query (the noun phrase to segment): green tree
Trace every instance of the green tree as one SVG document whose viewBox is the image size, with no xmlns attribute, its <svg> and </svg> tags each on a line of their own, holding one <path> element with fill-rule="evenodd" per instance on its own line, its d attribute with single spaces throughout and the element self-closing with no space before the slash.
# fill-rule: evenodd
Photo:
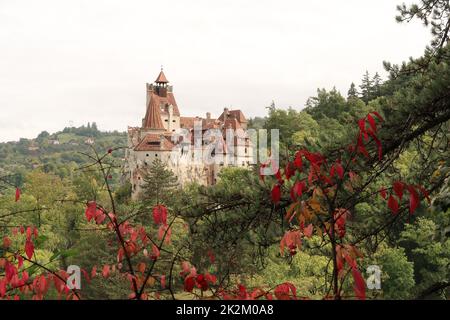
<svg viewBox="0 0 450 320">
<path fill-rule="evenodd" d="M 373 84 L 372 90 L 374 99 L 376 97 L 377 97 L 381 96 L 382 92 L 381 94 L 382 84 L 382 80 L 377 71 L 376 73 L 372 80 Z"/>
<path fill-rule="evenodd" d="M 356 85 L 352 82 L 350 87 L 348 91 L 347 100 L 354 99 L 358 99 L 358 92 L 356 88 Z"/>
<path fill-rule="evenodd" d="M 409 260 L 414 262 L 414 268 L 415 278 L 417 285 L 414 292 L 418 296 L 424 297 L 425 293 L 436 284 L 440 284 L 447 283 L 450 287 L 450 239 L 441 237 L 438 226 L 432 220 L 421 217 L 413 224 L 407 225 L 405 230 L 401 234 L 399 244 L 404 247 L 408 256 Z M 436 292 L 433 297 L 438 297 L 440 292 Z M 445 298 L 445 294 L 441 292 L 442 298 Z"/>
<path fill-rule="evenodd" d="M 155 204 L 166 204 L 172 200 L 173 200 L 173 196 L 178 187 L 178 183 L 177 178 L 171 170 L 167 168 L 166 164 L 159 159 L 155 159 L 149 167 L 143 178 L 144 183 L 140 197 L 143 202 L 147 205 L 153 206 Z"/>
<path fill-rule="evenodd" d="M 400 13 L 396 18 L 397 22 L 411 21 L 414 18 L 421 20 L 425 26 L 431 25 L 431 33 L 433 37 L 431 45 L 435 50 L 440 50 L 448 43 L 450 28 L 450 5 L 448 0 L 420 0 L 420 4 L 413 4 L 407 5 L 404 3 L 396 8 Z"/>
<path fill-rule="evenodd" d="M 406 256 L 403 248 L 391 248 L 387 247 L 378 251 L 376 255 L 376 262 L 378 266 L 380 266 L 382 272 L 381 285 L 384 299 L 407 299 L 413 297 L 412 292 L 415 285 L 413 263 L 409 262 Z"/>
<path fill-rule="evenodd" d="M 367 104 L 372 99 L 373 95 L 373 81 L 370 77 L 370 75 L 368 71 L 366 71 L 361 82 L 360 88 L 361 90 L 361 94 L 363 101 Z"/>
</svg>

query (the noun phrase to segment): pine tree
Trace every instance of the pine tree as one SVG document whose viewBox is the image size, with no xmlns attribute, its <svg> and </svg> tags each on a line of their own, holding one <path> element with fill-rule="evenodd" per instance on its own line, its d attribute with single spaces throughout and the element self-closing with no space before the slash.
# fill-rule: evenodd
<svg viewBox="0 0 450 320">
<path fill-rule="evenodd" d="M 177 178 L 171 170 L 159 159 L 155 159 L 147 171 L 143 178 L 144 183 L 142 192 L 140 196 L 143 201 L 145 205 L 163 204 L 167 204 L 167 202 L 173 198 L 174 193 L 178 187 L 178 183 Z"/>
<path fill-rule="evenodd" d="M 369 72 L 367 70 L 363 77 L 362 82 L 360 86 L 361 91 L 361 95 L 363 100 L 366 104 L 372 99 L 373 82 L 370 78 Z"/>
<path fill-rule="evenodd" d="M 349 91 L 348 89 L 348 93 L 347 100 L 356 99 L 358 98 L 358 92 L 356 88 L 356 85 L 352 82 Z"/>
<path fill-rule="evenodd" d="M 381 90 L 382 80 L 380 76 L 377 72 L 373 78 L 372 80 L 373 84 L 373 89 L 372 91 L 374 95 L 374 97 L 378 97 L 381 96 Z"/>
</svg>

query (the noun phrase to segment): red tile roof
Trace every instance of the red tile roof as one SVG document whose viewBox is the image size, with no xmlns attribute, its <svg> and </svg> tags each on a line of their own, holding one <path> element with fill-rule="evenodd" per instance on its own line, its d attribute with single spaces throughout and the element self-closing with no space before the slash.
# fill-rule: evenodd
<svg viewBox="0 0 450 320">
<path fill-rule="evenodd" d="M 144 120 L 143 128 L 156 129 L 160 129 L 164 130 L 164 126 L 161 118 L 160 101 L 159 96 L 158 96 L 154 93 L 152 93 Z"/>
<path fill-rule="evenodd" d="M 180 116 L 180 114 L 179 109 L 175 100 L 175 98 L 172 92 L 167 92 L 167 96 L 166 97 L 162 97 L 158 95 L 155 95 L 158 97 L 160 105 L 162 104 L 163 109 L 161 110 L 163 114 L 168 113 L 168 106 L 171 105 L 173 106 L 173 114 L 176 116 Z"/>
<path fill-rule="evenodd" d="M 174 145 L 170 140 L 169 136 L 162 135 L 156 134 L 147 134 L 135 148 L 134 150 L 137 151 L 172 151 Z"/>
<path fill-rule="evenodd" d="M 161 69 L 161 71 L 158 76 L 156 80 L 154 81 L 157 83 L 167 83 L 169 82 L 166 77 L 163 71 Z"/>
<path fill-rule="evenodd" d="M 244 115 L 241 110 L 229 110 L 228 113 L 227 118 L 233 118 L 237 119 L 240 123 L 247 123 L 247 121 Z M 225 110 L 218 119 L 219 120 L 223 122 L 224 120 L 224 116 Z"/>
<path fill-rule="evenodd" d="M 180 126 L 181 128 L 190 129 L 194 128 L 194 122 L 200 118 L 196 117 L 180 117 Z"/>
</svg>

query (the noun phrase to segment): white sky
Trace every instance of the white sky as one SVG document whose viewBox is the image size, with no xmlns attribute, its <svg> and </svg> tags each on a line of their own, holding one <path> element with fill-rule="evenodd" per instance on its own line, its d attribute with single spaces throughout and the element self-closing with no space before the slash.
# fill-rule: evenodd
<svg viewBox="0 0 450 320">
<path fill-rule="evenodd" d="M 145 83 L 154 81 L 162 64 L 166 75 L 171 82 L 182 116 L 204 115 L 208 110 L 215 116 L 219 116 L 224 107 L 241 108 L 247 116 L 266 115 L 265 107 L 275 100 L 277 106 L 302 108 L 307 98 L 315 94 L 317 87 L 331 89 L 334 85 L 345 95 L 352 80 L 357 83 L 366 69 L 373 74 L 377 71 L 383 74 L 382 61 L 386 60 L 397 63 L 421 55 L 430 38 L 428 31 L 417 22 L 404 25 L 395 23 L 395 6 L 403 0 L 327 0 L 317 1 L 295 0 L 157 0 L 85 0 L 81 1 L 53 0 L 0 0 L 0 141 L 16 140 L 20 137 L 34 137 L 43 130 L 55 132 L 72 123 L 76 126 L 95 120 L 100 129 L 125 131 L 128 125 L 138 125 L 145 112 Z"/>
</svg>

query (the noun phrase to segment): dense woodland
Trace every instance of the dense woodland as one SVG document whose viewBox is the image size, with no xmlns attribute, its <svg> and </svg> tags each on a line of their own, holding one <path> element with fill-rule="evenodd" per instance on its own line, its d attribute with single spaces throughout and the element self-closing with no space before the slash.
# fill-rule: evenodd
<svg viewBox="0 0 450 320">
<path fill-rule="evenodd" d="M 399 7 L 398 22 L 420 19 L 431 29 L 432 41 L 422 56 L 400 64 L 383 62 L 389 78 L 362 70 L 362 80 L 349 84 L 349 92 L 342 93 L 333 88 L 320 90 L 303 105 L 286 108 L 273 103 L 267 107 L 265 117 L 251 119 L 250 128 L 280 129 L 281 169 L 273 176 L 261 176 L 259 164 L 251 169 L 225 168 L 215 186 L 206 187 L 195 184 L 180 188 L 171 172 L 160 162 L 155 162 L 145 178 L 146 186 L 142 198 L 133 202 L 130 197 L 131 189 L 123 173 L 126 133 L 99 131 L 95 124 L 51 134 L 43 132 L 35 139 L 0 144 L 0 246 L 0 298 L 23 299 L 79 299 L 448 299 L 450 294 L 450 156 L 449 152 L 450 124 L 450 47 L 449 43 L 450 9 L 448 1 L 422 1 L 417 5 Z M 80 265 L 83 273 L 81 290 L 71 290 L 64 284 L 68 265 Z M 381 267 L 381 289 L 368 290 L 364 282 L 369 265 Z"/>
</svg>

